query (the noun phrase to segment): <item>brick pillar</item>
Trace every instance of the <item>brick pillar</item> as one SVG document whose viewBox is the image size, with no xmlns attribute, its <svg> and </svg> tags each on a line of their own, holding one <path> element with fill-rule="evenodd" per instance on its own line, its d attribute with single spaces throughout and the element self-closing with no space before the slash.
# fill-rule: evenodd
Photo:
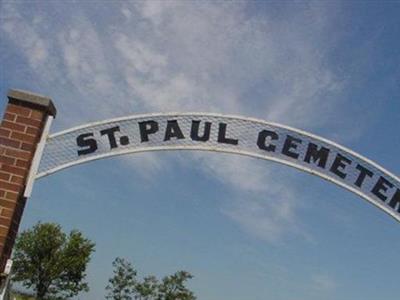
<svg viewBox="0 0 400 300">
<path fill-rule="evenodd" d="M 56 110 L 50 98 L 35 94 L 18 90 L 10 90 L 7 96 L 8 102 L 3 119 L 0 126 L 0 273 L 3 272 L 6 262 L 10 257 L 21 219 L 26 201 L 24 193 L 33 158 L 38 144 L 42 136 L 43 130 L 49 116 L 55 117 Z"/>
</svg>

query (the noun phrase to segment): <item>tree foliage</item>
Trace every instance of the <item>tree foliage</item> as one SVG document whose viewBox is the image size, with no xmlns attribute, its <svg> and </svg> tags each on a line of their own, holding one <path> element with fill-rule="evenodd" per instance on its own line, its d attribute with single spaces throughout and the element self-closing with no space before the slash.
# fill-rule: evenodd
<svg viewBox="0 0 400 300">
<path fill-rule="evenodd" d="M 86 268 L 95 245 L 90 240 L 86 238 L 77 230 L 72 230 L 68 235 L 62 231 L 60 225 L 52 223 L 38 223 L 32 228 L 21 233 L 16 241 L 13 259 L 13 281 L 22 282 L 24 287 L 34 290 L 39 300 L 51 298 L 65 299 L 77 295 L 79 292 L 88 290 L 88 285 L 84 280 L 86 276 Z"/>
<path fill-rule="evenodd" d="M 162 282 L 159 286 L 159 294 L 157 300 L 188 300 L 195 299 L 194 294 L 189 290 L 185 286 L 185 282 L 189 279 L 194 278 L 191 274 L 185 271 L 179 271 L 174 274 L 163 278 Z"/>
<path fill-rule="evenodd" d="M 145 277 L 141 280 L 137 278 L 137 272 L 134 268 L 131 263 L 121 258 L 116 258 L 113 263 L 114 270 L 113 272 L 114 276 L 109 279 L 109 283 L 106 288 L 108 292 L 105 299 L 116 300 L 195 300 L 196 298 L 193 292 L 188 289 L 185 285 L 187 280 L 193 278 L 191 274 L 185 271 L 179 271 L 171 275 L 165 277 L 160 281 L 154 276 L 149 276 Z"/>
<path fill-rule="evenodd" d="M 113 269 L 114 276 L 109 279 L 109 285 L 105 288 L 109 292 L 105 299 L 124 300 L 131 300 L 134 292 L 134 288 L 137 283 L 136 278 L 137 272 L 133 268 L 131 264 L 125 260 L 121 258 L 116 258 L 113 263 L 114 271 Z"/>
</svg>

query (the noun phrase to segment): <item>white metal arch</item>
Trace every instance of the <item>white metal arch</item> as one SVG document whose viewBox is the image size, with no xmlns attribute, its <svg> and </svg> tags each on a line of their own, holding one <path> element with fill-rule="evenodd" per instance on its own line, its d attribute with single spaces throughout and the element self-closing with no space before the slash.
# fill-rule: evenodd
<svg viewBox="0 0 400 300">
<path fill-rule="evenodd" d="M 52 135 L 48 137 L 36 179 L 40 178 L 69 167 L 94 160 L 124 154 L 150 151 L 171 150 L 195 150 L 221 152 L 237 154 L 278 162 L 312 174 L 334 183 L 358 195 L 387 213 L 400 222 L 400 179 L 396 176 L 372 161 L 336 143 L 301 130 L 252 118 L 210 113 L 160 113 L 131 116 L 92 123 L 72 128 Z"/>
</svg>

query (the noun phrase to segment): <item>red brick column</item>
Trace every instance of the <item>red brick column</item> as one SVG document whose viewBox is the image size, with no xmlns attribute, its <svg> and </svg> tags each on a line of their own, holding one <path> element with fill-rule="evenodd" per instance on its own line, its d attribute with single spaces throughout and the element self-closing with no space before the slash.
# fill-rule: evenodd
<svg viewBox="0 0 400 300">
<path fill-rule="evenodd" d="M 3 271 L 8 258 L 10 257 L 21 219 L 26 201 L 24 194 L 25 189 L 33 158 L 38 144 L 42 136 L 44 126 L 49 116 L 55 116 L 56 110 L 50 98 L 18 90 L 10 90 L 8 94 L 8 102 L 3 119 L 0 126 L 0 273 Z"/>
</svg>

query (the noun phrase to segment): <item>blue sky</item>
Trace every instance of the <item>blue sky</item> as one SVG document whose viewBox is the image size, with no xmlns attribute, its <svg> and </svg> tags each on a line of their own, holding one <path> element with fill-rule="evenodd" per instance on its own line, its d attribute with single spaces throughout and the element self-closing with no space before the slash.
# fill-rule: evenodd
<svg viewBox="0 0 400 300">
<path fill-rule="evenodd" d="M 0 108 L 4 109 L 8 88 L 25 89 L 52 97 L 59 111 L 52 132 L 97 120 L 146 112 L 199 111 L 244 115 L 293 126 L 325 137 L 348 147 L 375 161 L 395 174 L 400 175 L 399 149 L 400 81 L 400 2 L 235 2 L 160 2 L 46 1 L 12 2 L 3 0 L 0 5 L 0 93 L 3 98 Z M 66 230 L 78 228 L 97 243 L 96 251 L 87 272 L 91 291 L 78 299 L 104 299 L 104 288 L 111 273 L 111 262 L 117 255 L 130 259 L 142 274 L 166 275 L 180 269 L 188 270 L 196 277 L 189 283 L 199 299 L 262 300 L 397 299 L 400 291 L 398 280 L 400 241 L 400 226 L 394 220 L 353 194 L 313 176 L 274 163 L 231 155 L 187 152 L 158 152 L 106 159 L 68 169 L 37 181 L 26 209 L 21 227 L 28 228 L 39 220 L 59 222 Z"/>
</svg>

